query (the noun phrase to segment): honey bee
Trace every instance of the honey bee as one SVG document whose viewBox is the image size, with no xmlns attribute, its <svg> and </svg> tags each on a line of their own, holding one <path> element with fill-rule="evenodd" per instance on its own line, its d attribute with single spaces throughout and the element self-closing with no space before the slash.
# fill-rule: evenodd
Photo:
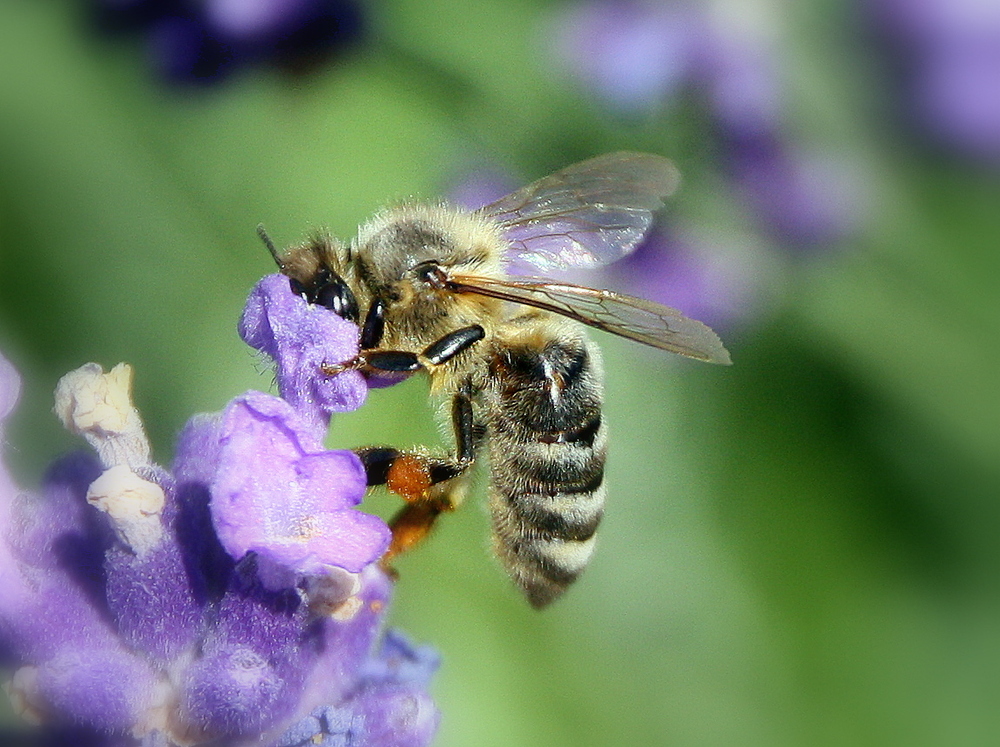
<svg viewBox="0 0 1000 747">
<path fill-rule="evenodd" d="M 563 169 L 473 212 L 441 204 L 405 204 L 384 210 L 365 223 L 348 245 L 323 235 L 279 253 L 261 229 L 262 238 L 296 293 L 361 325 L 360 352 L 354 360 L 324 364 L 322 376 L 357 368 L 370 376 L 402 378 L 419 371 L 428 373 L 432 391 L 449 398 L 443 409 L 454 431 L 455 451 L 445 456 L 381 446 L 358 449 L 370 485 L 385 485 L 408 501 L 392 521 L 393 540 L 386 557 L 393 557 L 423 539 L 440 513 L 453 509 L 464 494 L 470 466 L 483 451 L 488 452 L 493 545 L 500 562 L 534 607 L 542 608 L 561 595 L 588 564 L 604 509 L 607 427 L 602 417 L 603 375 L 600 352 L 585 333 L 583 324 L 664 350 L 711 363 L 729 364 L 730 357 L 713 330 L 669 307 L 620 293 L 511 274 L 526 263 L 540 270 L 599 267 L 628 255 L 647 231 L 655 211 L 678 186 L 679 174 L 669 159 L 649 154 L 621 152 L 596 157 Z"/>
</svg>

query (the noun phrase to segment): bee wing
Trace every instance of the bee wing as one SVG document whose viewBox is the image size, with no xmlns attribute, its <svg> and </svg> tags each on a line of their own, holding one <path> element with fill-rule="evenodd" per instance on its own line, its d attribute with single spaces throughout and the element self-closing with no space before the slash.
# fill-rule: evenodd
<svg viewBox="0 0 1000 747">
<path fill-rule="evenodd" d="M 543 270 L 597 267 L 613 262 L 629 254 L 647 231 L 654 212 L 663 205 L 663 198 L 673 193 L 679 184 L 679 172 L 668 159 L 653 154 L 618 152 L 600 156 L 572 165 L 516 191 L 482 208 L 480 212 L 499 223 L 510 245 L 506 258 L 514 268 L 526 263 Z"/>
<path fill-rule="evenodd" d="M 484 295 L 553 312 L 604 331 L 677 354 L 711 363 L 730 364 L 731 359 L 718 336 L 705 324 L 687 317 L 675 309 L 640 298 L 576 285 L 546 281 L 485 278 L 477 276 L 457 275 L 449 278 L 449 287 L 456 292 Z"/>
</svg>

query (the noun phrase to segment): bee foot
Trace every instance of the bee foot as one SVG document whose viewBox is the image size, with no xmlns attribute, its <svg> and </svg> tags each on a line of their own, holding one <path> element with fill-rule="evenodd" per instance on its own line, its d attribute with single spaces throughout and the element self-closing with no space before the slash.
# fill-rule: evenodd
<svg viewBox="0 0 1000 747">
<path fill-rule="evenodd" d="M 349 370 L 359 370 L 363 368 L 368 364 L 365 356 L 359 355 L 350 360 L 334 364 L 323 363 L 321 366 L 322 373 L 327 376 L 334 376 Z"/>
</svg>

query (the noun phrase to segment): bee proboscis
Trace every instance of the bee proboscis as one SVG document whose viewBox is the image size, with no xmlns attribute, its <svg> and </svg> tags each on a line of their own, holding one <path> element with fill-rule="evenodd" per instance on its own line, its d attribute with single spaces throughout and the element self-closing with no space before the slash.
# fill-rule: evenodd
<svg viewBox="0 0 1000 747">
<path fill-rule="evenodd" d="M 355 359 L 323 366 L 323 376 L 354 368 L 385 378 L 427 371 L 433 391 L 451 398 L 447 411 L 455 436 L 455 452 L 442 456 L 381 446 L 358 449 L 371 485 L 385 484 L 408 501 L 394 519 L 391 557 L 422 540 L 438 516 L 459 503 L 471 465 L 484 450 L 488 452 L 490 475 L 489 502 L 496 555 L 532 605 L 542 608 L 560 595 L 579 576 L 591 557 L 605 501 L 604 468 L 608 430 L 602 417 L 603 377 L 600 353 L 582 329 L 586 325 L 664 350 L 711 363 L 730 363 L 729 355 L 712 329 L 668 307 L 624 294 L 512 274 L 528 265 L 540 270 L 594 268 L 627 256 L 648 230 L 654 212 L 677 187 L 679 174 L 668 159 L 650 154 L 619 152 L 592 158 L 547 176 L 475 212 L 440 204 L 405 204 L 384 210 L 365 223 L 348 245 L 323 235 L 279 253 L 261 232 L 277 263 L 297 293 L 361 325 L 361 351 Z"/>
</svg>

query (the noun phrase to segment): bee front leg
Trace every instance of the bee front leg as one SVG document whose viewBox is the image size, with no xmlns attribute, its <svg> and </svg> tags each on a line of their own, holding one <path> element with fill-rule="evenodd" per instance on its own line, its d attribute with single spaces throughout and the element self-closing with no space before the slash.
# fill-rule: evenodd
<svg viewBox="0 0 1000 747">
<path fill-rule="evenodd" d="M 321 366 L 325 375 L 335 375 L 346 370 L 367 370 L 372 372 L 409 373 L 445 363 L 469 348 L 485 336 L 485 330 L 479 325 L 471 325 L 451 332 L 425 348 L 421 353 L 395 350 L 364 349 L 353 359 L 345 363 Z M 364 343 L 370 319 L 366 318 L 365 327 L 361 335 Z M 373 316 L 370 311 L 368 317 Z"/>
<path fill-rule="evenodd" d="M 365 467 L 368 485 L 384 485 L 405 500 L 407 504 L 391 519 L 392 539 L 390 547 L 383 559 L 383 563 L 419 544 L 430 532 L 440 514 L 454 509 L 461 501 L 465 481 L 457 479 L 464 475 L 473 462 L 480 437 L 475 423 L 470 386 L 467 381 L 453 398 L 452 420 L 456 436 L 457 454 L 453 457 L 443 458 L 402 451 L 389 447 L 368 447 L 356 451 Z"/>
</svg>

